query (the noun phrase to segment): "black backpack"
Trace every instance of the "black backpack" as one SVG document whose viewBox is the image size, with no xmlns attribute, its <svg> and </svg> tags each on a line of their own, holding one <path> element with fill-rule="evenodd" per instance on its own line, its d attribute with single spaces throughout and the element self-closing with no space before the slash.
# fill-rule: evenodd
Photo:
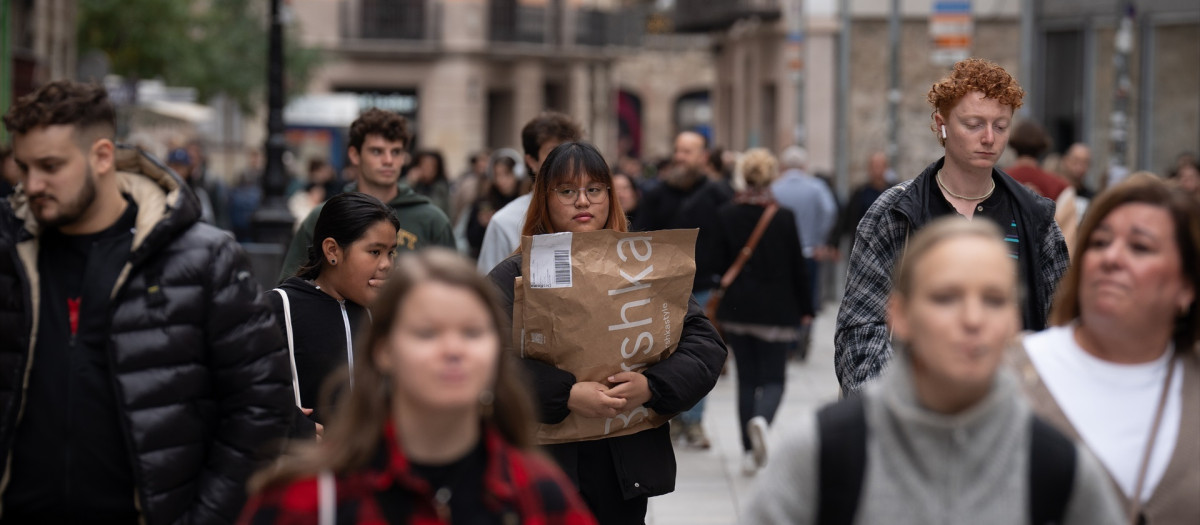
<svg viewBox="0 0 1200 525">
<path fill-rule="evenodd" d="M 853 523 L 859 501 L 866 464 L 866 449 L 867 429 L 862 396 L 853 396 L 821 409 L 817 414 L 820 449 L 819 460 L 818 523 L 822 525 L 849 525 Z M 1052 525 L 1062 523 L 1073 486 L 1076 464 L 1075 444 L 1037 416 L 1032 416 L 1029 479 L 1029 513 L 1032 525 Z"/>
</svg>

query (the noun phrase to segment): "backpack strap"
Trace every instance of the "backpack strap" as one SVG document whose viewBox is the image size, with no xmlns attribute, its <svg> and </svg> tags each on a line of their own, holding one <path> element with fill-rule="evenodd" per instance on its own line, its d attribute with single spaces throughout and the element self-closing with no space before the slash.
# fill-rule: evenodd
<svg viewBox="0 0 1200 525">
<path fill-rule="evenodd" d="M 1029 463 L 1029 493 L 1031 524 L 1036 525 L 1062 524 L 1072 493 L 1078 452 L 1075 444 L 1035 414 L 1031 422 L 1030 465 Z"/>
<path fill-rule="evenodd" d="M 301 407 L 301 400 L 300 391 L 298 383 L 298 375 L 294 347 L 294 339 L 290 307 L 290 301 L 286 291 L 281 288 L 274 288 L 272 291 L 278 292 L 282 299 L 286 333 L 291 371 L 293 379 L 292 383 L 293 385 L 294 399 L 297 407 Z"/>
<path fill-rule="evenodd" d="M 865 474 L 867 429 L 863 399 L 861 395 L 848 397 L 835 404 L 824 407 L 817 414 L 819 445 L 819 456 L 818 523 L 825 525 L 851 525 L 854 521 Z"/>
</svg>

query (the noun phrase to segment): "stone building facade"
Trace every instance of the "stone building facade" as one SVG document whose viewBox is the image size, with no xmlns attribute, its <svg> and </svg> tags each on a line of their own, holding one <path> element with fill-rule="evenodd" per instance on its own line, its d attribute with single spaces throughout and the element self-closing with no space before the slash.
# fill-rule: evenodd
<svg viewBox="0 0 1200 525">
<path fill-rule="evenodd" d="M 1044 86 L 1047 98 L 1033 100 L 1033 112 L 1055 136 L 1057 149 L 1066 148 L 1071 141 L 1089 144 L 1093 153 L 1091 177 L 1094 186 L 1103 186 L 1112 156 L 1113 118 L 1117 86 L 1114 62 L 1118 28 L 1127 3 L 1116 0 L 1047 0 L 1037 5 L 1037 49 L 1034 67 L 1039 88 Z M 1125 169 L 1147 170 L 1166 175 L 1179 153 L 1200 151 L 1200 44 L 1200 4 L 1192 0 L 1147 0 L 1134 3 L 1129 69 L 1128 138 Z"/>
<path fill-rule="evenodd" d="M 325 50 L 326 60 L 308 86 L 308 93 L 358 93 L 366 103 L 382 100 L 398 104 L 414 125 L 417 147 L 438 149 L 444 154 L 450 175 L 464 171 L 468 155 L 480 150 L 510 147 L 520 150 L 519 129 L 545 108 L 566 112 L 582 122 L 587 138 L 615 163 L 619 148 L 618 100 L 622 91 L 642 101 L 639 116 L 642 141 L 635 149 L 659 153 L 673 130 L 670 102 L 687 89 L 707 89 L 712 71 L 704 51 L 696 51 L 688 43 L 698 39 L 647 35 L 647 26 L 654 16 L 654 2 L 629 0 L 295 0 L 290 3 L 306 43 Z"/>
<path fill-rule="evenodd" d="M 1097 186 L 1109 165 L 1115 91 L 1114 53 L 1117 27 L 1125 1 L 1117 0 L 1048 0 L 1037 2 L 974 1 L 970 3 L 972 26 L 970 55 L 995 61 L 1012 73 L 1028 92 L 1019 117 L 1036 119 L 1049 130 L 1060 153 L 1074 141 L 1089 144 L 1093 151 L 1092 177 Z M 836 175 L 847 189 L 864 180 L 867 156 L 886 149 L 888 141 L 890 39 L 888 34 L 891 0 L 849 0 L 849 86 L 837 85 L 837 66 L 842 23 L 838 0 L 804 0 L 804 126 L 811 171 L 833 173 L 839 155 L 845 153 L 848 169 Z M 714 38 L 714 133 L 716 140 L 738 150 L 761 145 L 777 151 L 795 141 L 796 96 L 788 52 L 787 12 L 794 0 L 674 0 L 679 30 L 707 34 Z M 1136 2 L 1128 113 L 1129 131 L 1126 170 L 1146 169 L 1163 174 L 1179 152 L 1200 150 L 1200 50 L 1200 5 L 1193 0 L 1145 0 Z M 926 92 L 949 68 L 931 61 L 930 17 L 937 3 L 933 0 L 903 0 L 899 2 L 901 23 L 897 146 L 893 166 L 899 179 L 911 178 L 943 153 L 931 130 Z M 846 97 L 847 151 L 837 152 L 835 108 L 841 95 Z M 1022 45 L 1027 45 L 1031 63 L 1022 65 Z M 1020 12 L 1023 5 L 1033 5 L 1030 13 Z"/>
<path fill-rule="evenodd" d="M 7 4 L 7 27 L 0 27 L 0 38 L 4 38 L 8 54 L 0 59 L 7 61 L 3 70 L 7 77 L 0 80 L 6 83 L 7 94 L 13 100 L 36 89 L 40 85 L 50 80 L 75 77 L 77 60 L 76 29 L 76 0 L 10 0 Z"/>
</svg>

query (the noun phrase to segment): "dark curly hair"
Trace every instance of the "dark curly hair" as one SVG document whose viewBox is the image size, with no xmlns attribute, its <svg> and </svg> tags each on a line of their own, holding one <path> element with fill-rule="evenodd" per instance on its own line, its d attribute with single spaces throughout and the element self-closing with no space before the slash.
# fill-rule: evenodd
<svg viewBox="0 0 1200 525">
<path fill-rule="evenodd" d="M 968 93 L 977 91 L 983 93 L 986 98 L 994 99 L 1004 105 L 1011 106 L 1014 111 L 1022 106 L 1025 92 L 1011 75 L 995 62 L 977 58 L 969 58 L 956 63 L 948 76 L 933 84 L 927 96 L 929 102 L 934 109 L 934 113 L 947 117 L 951 109 Z M 931 121 L 931 130 L 941 139 L 935 122 Z"/>
<path fill-rule="evenodd" d="M 377 134 L 389 141 L 400 141 L 404 147 L 408 147 L 411 137 L 408 127 L 408 123 L 405 117 L 396 113 L 375 108 L 371 108 L 363 113 L 351 124 L 349 134 L 349 146 L 357 151 L 361 151 L 362 146 L 367 136 L 373 134 Z"/>
<path fill-rule="evenodd" d="M 542 144 L 550 141 L 565 142 L 577 142 L 582 140 L 583 131 L 579 123 L 566 114 L 554 111 L 544 111 L 525 125 L 521 132 L 521 139 L 524 153 L 537 160 Z M 537 174 L 530 171 L 532 178 L 536 178 Z"/>
<path fill-rule="evenodd" d="M 23 134 L 41 127 L 56 125 L 72 125 L 79 129 L 102 134 L 103 137 L 112 138 L 115 134 L 115 110 L 108 98 L 106 90 L 101 85 L 81 83 L 68 80 L 59 80 L 45 84 L 34 92 L 20 98 L 9 109 L 3 118 L 6 129 L 12 134 Z"/>
</svg>

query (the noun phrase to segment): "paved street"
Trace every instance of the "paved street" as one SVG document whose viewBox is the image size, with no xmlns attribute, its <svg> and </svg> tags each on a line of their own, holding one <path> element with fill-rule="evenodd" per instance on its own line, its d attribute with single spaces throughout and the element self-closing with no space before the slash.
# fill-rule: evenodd
<svg viewBox="0 0 1200 525">
<path fill-rule="evenodd" d="M 678 475 L 675 493 L 650 499 L 647 525 L 730 525 L 738 523 L 738 508 L 751 489 L 754 478 L 742 476 L 740 438 L 737 427 L 735 377 L 731 366 L 730 373 L 722 377 L 708 398 L 703 422 L 714 447 L 706 451 L 693 450 L 677 444 Z M 838 303 L 828 303 L 816 321 L 812 350 L 807 362 L 789 362 L 784 400 L 776 418 L 777 427 L 819 405 L 837 398 L 837 382 L 833 370 L 833 337 Z M 776 438 L 773 428 L 771 438 Z"/>
</svg>

